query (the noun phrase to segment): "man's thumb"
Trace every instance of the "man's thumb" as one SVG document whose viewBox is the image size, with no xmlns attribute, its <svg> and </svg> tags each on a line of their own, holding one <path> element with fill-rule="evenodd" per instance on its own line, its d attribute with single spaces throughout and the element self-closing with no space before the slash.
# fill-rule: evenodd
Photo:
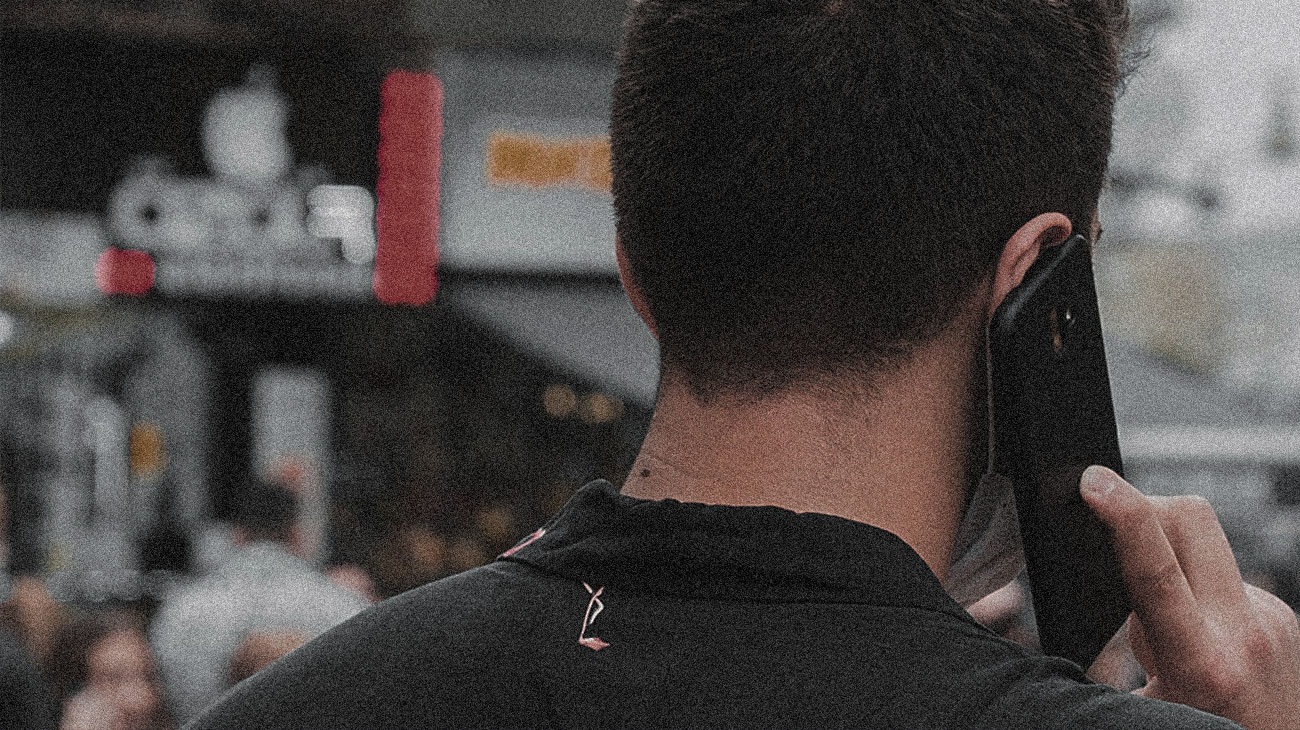
<svg viewBox="0 0 1300 730">
<path fill-rule="evenodd" d="M 1083 498 L 1102 521 L 1113 527 L 1128 513 L 1146 506 L 1142 494 L 1111 469 L 1096 464 L 1087 468 L 1083 473 L 1080 484 L 1080 491 Z"/>
</svg>

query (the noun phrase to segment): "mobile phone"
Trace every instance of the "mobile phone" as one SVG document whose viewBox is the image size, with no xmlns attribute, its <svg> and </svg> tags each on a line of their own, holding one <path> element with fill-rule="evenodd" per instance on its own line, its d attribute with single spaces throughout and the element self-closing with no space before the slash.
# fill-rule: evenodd
<svg viewBox="0 0 1300 730">
<path fill-rule="evenodd" d="M 996 311 L 989 326 L 989 363 L 992 470 L 1012 480 L 1038 632 L 1044 653 L 1064 657 L 1087 669 L 1132 611 L 1109 529 L 1091 512 L 1079 493 L 1080 477 L 1088 465 L 1099 464 L 1123 473 L 1088 239 L 1076 234 L 1060 245 L 1044 249 L 1019 286 L 1011 291 Z"/>
</svg>

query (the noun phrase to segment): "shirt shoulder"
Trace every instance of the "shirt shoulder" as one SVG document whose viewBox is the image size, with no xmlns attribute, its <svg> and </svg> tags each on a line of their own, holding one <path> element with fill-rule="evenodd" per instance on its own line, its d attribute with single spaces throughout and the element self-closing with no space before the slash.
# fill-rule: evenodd
<svg viewBox="0 0 1300 730">
<path fill-rule="evenodd" d="M 1076 666 L 1062 660 L 1044 657 L 1033 657 L 1017 662 L 1021 666 L 1008 667 L 1009 685 L 993 695 L 993 699 L 979 715 L 978 727 L 996 727 L 1011 730 L 1054 728 L 1065 730 L 1128 730 L 1132 728 L 1182 730 L 1242 730 L 1238 723 L 1183 705 L 1149 698 L 1088 681 Z"/>
</svg>

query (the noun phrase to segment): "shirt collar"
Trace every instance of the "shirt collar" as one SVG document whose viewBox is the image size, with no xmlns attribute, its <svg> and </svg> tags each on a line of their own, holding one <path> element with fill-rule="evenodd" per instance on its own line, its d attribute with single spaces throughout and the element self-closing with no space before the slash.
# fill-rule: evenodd
<svg viewBox="0 0 1300 730">
<path fill-rule="evenodd" d="M 671 499 L 652 501 L 623 496 L 611 483 L 599 479 L 580 489 L 548 524 L 502 556 L 578 581 L 690 598 L 776 602 L 838 602 L 922 608 L 973 620 L 945 591 L 919 555 L 897 536 L 871 525 L 825 514 L 793 512 L 779 507 L 739 507 L 685 503 Z"/>
</svg>

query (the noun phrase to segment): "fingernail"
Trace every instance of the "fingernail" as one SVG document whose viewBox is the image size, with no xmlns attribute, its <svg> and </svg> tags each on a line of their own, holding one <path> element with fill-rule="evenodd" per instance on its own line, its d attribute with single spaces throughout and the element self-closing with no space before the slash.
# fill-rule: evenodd
<svg viewBox="0 0 1300 730">
<path fill-rule="evenodd" d="M 1087 468 L 1081 477 L 1081 491 L 1085 497 L 1103 497 L 1111 492 L 1117 484 L 1117 476 L 1113 471 L 1101 466 L 1094 465 Z"/>
</svg>

